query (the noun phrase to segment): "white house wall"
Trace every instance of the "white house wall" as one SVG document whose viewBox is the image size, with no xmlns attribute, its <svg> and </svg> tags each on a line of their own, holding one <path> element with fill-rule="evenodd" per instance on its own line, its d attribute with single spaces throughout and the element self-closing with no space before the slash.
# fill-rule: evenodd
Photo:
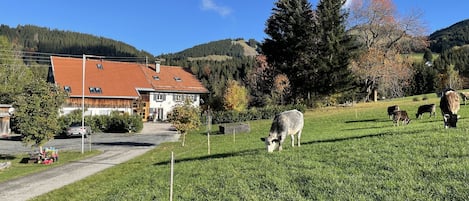
<svg viewBox="0 0 469 201">
<path fill-rule="evenodd" d="M 85 116 L 106 115 L 111 115 L 109 114 L 113 111 L 117 111 L 131 114 L 132 110 L 131 108 L 86 108 L 86 110 L 84 114 Z M 82 110 L 82 108 L 80 107 L 63 107 L 61 111 L 61 115 L 66 115 L 70 113 L 75 110 Z"/>
<path fill-rule="evenodd" d="M 197 107 L 201 106 L 200 105 L 200 95 L 198 94 L 190 94 L 170 93 L 150 93 L 150 115 L 156 115 L 158 116 L 157 112 L 153 114 L 151 113 L 157 111 L 159 110 L 157 109 L 161 109 L 163 110 L 163 114 L 158 115 L 163 118 L 158 120 L 166 120 L 168 112 L 172 111 L 173 107 L 180 104 L 184 104 L 184 100 L 188 98 L 192 98 L 192 106 Z"/>
<path fill-rule="evenodd" d="M 188 98 L 192 99 L 192 106 L 196 107 L 200 106 L 200 94 L 190 94 L 168 93 L 156 93 L 152 92 L 150 94 L 149 115 L 154 117 L 154 115 L 161 117 L 156 119 L 164 121 L 167 120 L 167 114 L 172 111 L 173 107 L 180 104 L 184 104 L 184 100 Z M 118 111 L 126 113 L 132 114 L 133 112 L 132 108 L 88 108 L 85 112 L 85 116 L 104 115 L 110 115 L 111 111 Z M 82 107 L 63 107 L 61 110 L 61 115 L 66 115 L 70 113 L 75 110 L 82 110 Z M 163 111 L 163 113 L 158 115 L 158 111 Z"/>
</svg>

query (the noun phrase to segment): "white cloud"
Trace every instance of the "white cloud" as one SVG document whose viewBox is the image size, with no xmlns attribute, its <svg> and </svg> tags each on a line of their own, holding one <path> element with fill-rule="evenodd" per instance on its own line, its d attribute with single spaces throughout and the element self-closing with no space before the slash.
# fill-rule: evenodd
<svg viewBox="0 0 469 201">
<path fill-rule="evenodd" d="M 221 15 L 222 16 L 226 16 L 232 13 L 231 9 L 225 6 L 222 6 L 215 4 L 216 3 L 212 0 L 202 0 L 202 9 L 205 10 L 209 10 L 214 11 Z"/>
</svg>

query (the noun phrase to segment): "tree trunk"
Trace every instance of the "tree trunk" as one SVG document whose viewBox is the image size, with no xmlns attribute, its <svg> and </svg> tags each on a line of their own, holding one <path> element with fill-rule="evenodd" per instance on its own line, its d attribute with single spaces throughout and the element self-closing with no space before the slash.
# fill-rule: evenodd
<svg viewBox="0 0 469 201">
<path fill-rule="evenodd" d="M 376 88 L 374 89 L 373 90 L 374 102 L 378 102 L 377 101 L 378 96 L 377 98 L 378 94 L 377 96 L 378 93 Z"/>
</svg>

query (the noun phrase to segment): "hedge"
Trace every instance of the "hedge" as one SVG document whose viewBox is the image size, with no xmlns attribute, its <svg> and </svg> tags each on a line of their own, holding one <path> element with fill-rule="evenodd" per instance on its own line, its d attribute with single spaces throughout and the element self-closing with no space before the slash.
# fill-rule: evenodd
<svg viewBox="0 0 469 201">
<path fill-rule="evenodd" d="M 281 112 L 289 110 L 296 109 L 302 112 L 306 111 L 306 105 L 287 105 L 285 106 L 271 106 L 260 108 L 252 108 L 242 112 L 232 111 L 214 111 L 212 114 L 212 123 L 214 124 L 229 123 L 249 121 L 253 120 L 268 119 L 273 119 L 275 115 Z"/>
</svg>

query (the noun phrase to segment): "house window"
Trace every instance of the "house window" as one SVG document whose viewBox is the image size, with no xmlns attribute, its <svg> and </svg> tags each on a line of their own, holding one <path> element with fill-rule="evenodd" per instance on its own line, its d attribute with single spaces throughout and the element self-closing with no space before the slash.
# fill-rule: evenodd
<svg viewBox="0 0 469 201">
<path fill-rule="evenodd" d="M 187 99 L 193 102 L 197 101 L 196 100 L 196 95 L 192 94 L 188 95 L 187 94 Z"/>
<path fill-rule="evenodd" d="M 161 102 L 165 100 L 165 94 L 157 93 L 159 94 L 155 94 L 154 97 L 154 101 Z"/>
<path fill-rule="evenodd" d="M 94 87 L 90 87 L 89 89 L 90 93 L 96 93 L 96 89 Z"/>
<path fill-rule="evenodd" d="M 69 86 L 64 86 L 64 88 L 65 92 L 70 93 L 71 93 L 71 87 Z"/>
<path fill-rule="evenodd" d="M 174 101 L 179 102 L 183 101 L 183 96 L 179 94 L 175 94 L 177 95 L 174 95 Z"/>
<path fill-rule="evenodd" d="M 156 80 L 160 80 L 159 76 L 153 76 L 153 79 Z"/>
<path fill-rule="evenodd" d="M 183 80 L 179 77 L 174 77 L 174 80 L 178 82 L 181 82 Z"/>
<path fill-rule="evenodd" d="M 101 63 L 97 63 L 99 64 L 96 64 L 97 68 L 98 69 L 103 70 L 103 65 Z"/>
</svg>

